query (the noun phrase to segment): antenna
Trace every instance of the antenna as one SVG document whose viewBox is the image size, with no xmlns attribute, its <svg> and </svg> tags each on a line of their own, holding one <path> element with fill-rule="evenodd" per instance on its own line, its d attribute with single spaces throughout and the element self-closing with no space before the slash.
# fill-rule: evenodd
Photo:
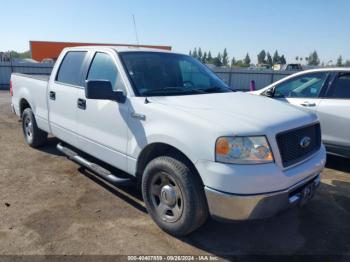
<svg viewBox="0 0 350 262">
<path fill-rule="evenodd" d="M 133 21 L 135 34 L 136 42 L 137 45 L 139 45 L 139 42 L 137 30 L 135 19 L 135 17 L 133 13 L 132 15 Z"/>
</svg>

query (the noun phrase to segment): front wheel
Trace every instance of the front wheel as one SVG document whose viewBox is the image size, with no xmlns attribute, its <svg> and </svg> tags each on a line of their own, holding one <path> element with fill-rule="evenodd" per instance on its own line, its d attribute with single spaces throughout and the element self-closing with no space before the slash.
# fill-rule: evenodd
<svg viewBox="0 0 350 262">
<path fill-rule="evenodd" d="M 180 236 L 186 235 L 198 228 L 206 221 L 208 214 L 208 210 L 205 196 L 203 186 L 198 176 L 192 172 L 188 166 L 184 162 L 168 156 L 162 156 L 153 160 L 147 165 L 142 178 L 142 193 L 148 212 L 160 228 L 173 235 Z"/>
<path fill-rule="evenodd" d="M 22 116 L 22 127 L 24 136 L 27 144 L 32 147 L 35 148 L 39 147 L 46 143 L 48 134 L 40 129 L 38 127 L 36 122 L 35 117 L 31 109 L 32 108 L 27 108 L 23 111 Z"/>
</svg>

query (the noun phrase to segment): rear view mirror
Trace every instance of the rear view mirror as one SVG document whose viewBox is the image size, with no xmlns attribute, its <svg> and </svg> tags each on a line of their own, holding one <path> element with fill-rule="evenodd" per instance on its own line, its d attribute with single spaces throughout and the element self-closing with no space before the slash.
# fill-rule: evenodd
<svg viewBox="0 0 350 262">
<path fill-rule="evenodd" d="M 115 91 L 113 90 L 111 82 L 106 80 L 88 80 L 86 84 L 85 90 L 85 94 L 86 98 L 90 99 L 109 100 L 117 101 L 119 103 L 124 103 L 126 98 L 123 92 L 124 91 L 119 90 Z"/>
</svg>

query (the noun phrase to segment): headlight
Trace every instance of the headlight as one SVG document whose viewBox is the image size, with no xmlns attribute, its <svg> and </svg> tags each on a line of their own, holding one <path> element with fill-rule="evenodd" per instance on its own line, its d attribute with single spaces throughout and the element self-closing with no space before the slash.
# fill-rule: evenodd
<svg viewBox="0 0 350 262">
<path fill-rule="evenodd" d="M 251 164 L 268 163 L 274 161 L 272 153 L 268 142 L 265 136 L 253 136 L 249 137 L 220 137 L 216 142 L 216 161 L 226 163 L 247 164 Z"/>
</svg>

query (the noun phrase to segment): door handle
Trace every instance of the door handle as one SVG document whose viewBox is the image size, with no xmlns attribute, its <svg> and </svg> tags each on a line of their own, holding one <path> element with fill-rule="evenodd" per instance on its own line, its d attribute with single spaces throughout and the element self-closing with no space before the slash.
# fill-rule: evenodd
<svg viewBox="0 0 350 262">
<path fill-rule="evenodd" d="M 54 91 L 50 91 L 49 94 L 49 98 L 52 100 L 56 100 L 56 93 Z"/>
<path fill-rule="evenodd" d="M 77 101 L 77 105 L 79 109 L 85 110 L 86 108 L 86 100 L 84 99 L 79 98 Z"/>
<path fill-rule="evenodd" d="M 300 104 L 305 107 L 312 107 L 316 106 L 316 103 L 311 103 L 307 101 L 304 102 Z"/>
</svg>

